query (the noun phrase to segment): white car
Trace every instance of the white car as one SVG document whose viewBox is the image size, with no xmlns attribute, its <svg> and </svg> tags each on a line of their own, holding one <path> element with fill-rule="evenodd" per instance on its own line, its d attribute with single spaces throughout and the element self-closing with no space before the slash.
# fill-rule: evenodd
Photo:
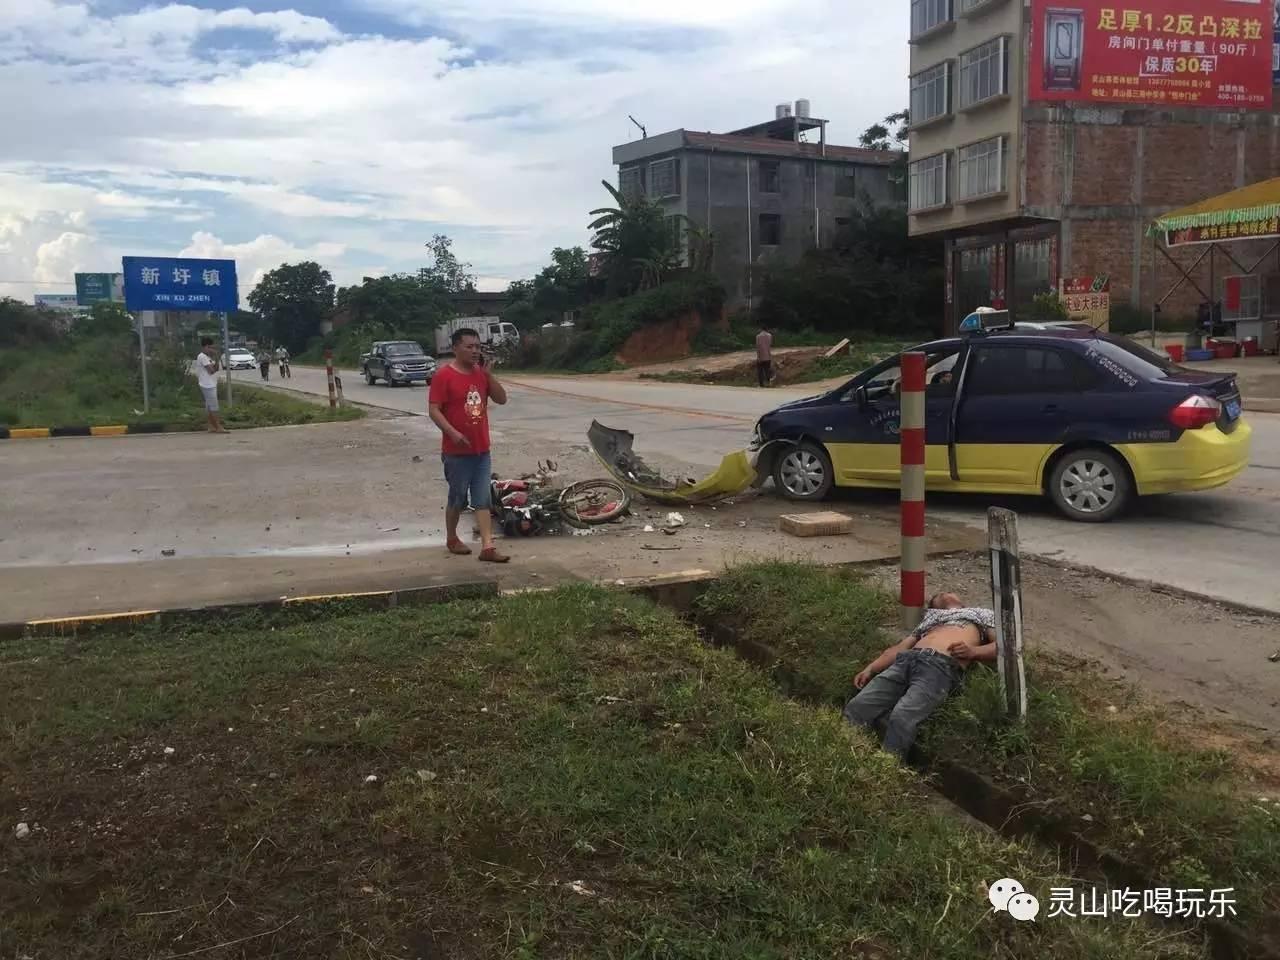
<svg viewBox="0 0 1280 960">
<path fill-rule="evenodd" d="M 246 350 L 234 348 L 227 353 L 226 364 L 229 370 L 256 369 L 257 363 L 254 354 Z"/>
</svg>

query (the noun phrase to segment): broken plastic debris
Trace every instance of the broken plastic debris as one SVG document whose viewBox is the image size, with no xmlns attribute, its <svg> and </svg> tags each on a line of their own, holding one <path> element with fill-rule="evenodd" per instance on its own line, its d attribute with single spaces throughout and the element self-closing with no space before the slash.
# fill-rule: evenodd
<svg viewBox="0 0 1280 960">
<path fill-rule="evenodd" d="M 669 527 L 679 527 L 685 525 L 686 521 L 683 515 L 678 512 L 672 511 L 667 514 L 666 522 Z"/>
<path fill-rule="evenodd" d="M 576 537 L 581 536 L 588 536 L 593 534 L 593 529 L 589 528 L 573 528 L 572 535 Z"/>
<path fill-rule="evenodd" d="M 364 784 L 372 784 L 378 782 L 379 779 L 377 775 L 371 774 L 364 777 Z"/>
<path fill-rule="evenodd" d="M 14 835 L 17 840 L 25 840 L 30 834 L 30 826 L 25 822 L 18 822 L 14 829 Z"/>
<path fill-rule="evenodd" d="M 167 756 L 171 756 L 175 754 L 175 748 L 167 746 L 163 748 L 163 753 Z"/>
<path fill-rule="evenodd" d="M 652 524 L 646 524 L 643 528 L 643 532 L 648 533 L 652 533 L 655 529 Z"/>
<path fill-rule="evenodd" d="M 568 889 L 582 896 L 591 897 L 597 896 L 597 893 L 580 880 L 576 880 L 564 884 Z"/>
</svg>

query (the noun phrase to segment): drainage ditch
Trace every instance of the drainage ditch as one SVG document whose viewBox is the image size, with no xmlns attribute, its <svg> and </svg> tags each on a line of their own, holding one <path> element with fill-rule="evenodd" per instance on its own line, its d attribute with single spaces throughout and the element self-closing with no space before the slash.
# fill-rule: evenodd
<svg viewBox="0 0 1280 960">
<path fill-rule="evenodd" d="M 1013 839 L 1030 840 L 1053 848 L 1071 864 L 1073 874 L 1094 878 L 1131 889 L 1154 889 L 1164 885 L 1146 867 L 1090 840 L 1085 822 L 1051 814 L 1026 791 L 999 784 L 980 771 L 944 758 L 928 755 L 916 746 L 909 761 L 945 799 L 1001 835 Z M 802 673 L 774 648 L 747 638 L 729 624 L 706 621 L 698 616 L 696 601 L 711 581 L 707 578 L 675 583 L 660 583 L 638 587 L 636 591 L 692 623 L 709 643 L 728 650 L 767 672 L 785 695 L 810 704 L 830 706 L 827 700 Z M 1206 935 L 1214 960 L 1280 960 L 1280 925 L 1271 917 L 1260 935 L 1219 918 L 1204 918 L 1194 925 L 1177 918 L 1166 918 L 1167 925 L 1199 930 Z"/>
</svg>

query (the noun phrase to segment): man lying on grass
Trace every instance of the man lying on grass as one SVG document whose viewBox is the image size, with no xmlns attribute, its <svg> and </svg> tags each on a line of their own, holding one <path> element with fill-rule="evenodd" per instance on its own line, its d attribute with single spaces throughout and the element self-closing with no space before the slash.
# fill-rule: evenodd
<svg viewBox="0 0 1280 960">
<path fill-rule="evenodd" d="M 928 611 L 917 628 L 903 640 L 890 646 L 853 679 L 859 691 L 846 705 L 843 716 L 852 723 L 876 729 L 887 715 L 883 748 L 904 759 L 915 738 L 917 727 L 962 683 L 965 671 L 975 661 L 993 662 L 996 658 L 994 611 L 986 608 L 966 607 L 954 593 L 940 593 L 931 598 Z"/>
</svg>

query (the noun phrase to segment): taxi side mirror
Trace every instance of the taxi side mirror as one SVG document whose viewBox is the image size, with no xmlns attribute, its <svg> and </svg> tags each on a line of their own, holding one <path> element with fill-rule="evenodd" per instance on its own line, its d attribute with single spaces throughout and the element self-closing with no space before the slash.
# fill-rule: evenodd
<svg viewBox="0 0 1280 960">
<path fill-rule="evenodd" d="M 857 404 L 860 409 L 866 409 L 869 404 L 868 393 L 865 386 L 860 386 L 855 389 L 854 398 Z"/>
</svg>

